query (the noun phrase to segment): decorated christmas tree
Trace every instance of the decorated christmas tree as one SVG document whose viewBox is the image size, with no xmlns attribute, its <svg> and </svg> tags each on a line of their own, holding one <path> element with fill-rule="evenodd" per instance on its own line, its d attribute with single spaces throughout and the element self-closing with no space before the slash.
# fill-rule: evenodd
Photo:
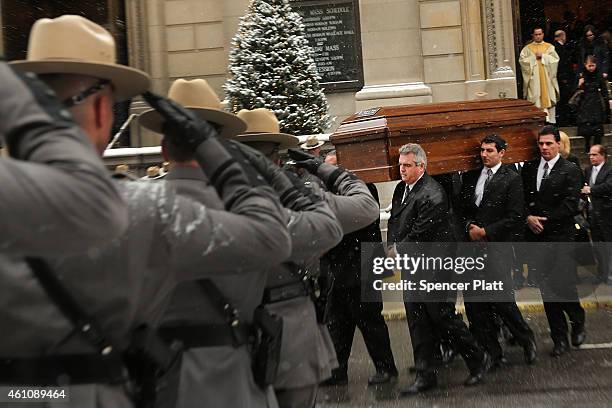
<svg viewBox="0 0 612 408">
<path fill-rule="evenodd" d="M 224 86 L 232 111 L 237 112 L 242 109 L 267 108 L 275 112 L 281 127 L 281 132 L 298 135 L 321 133 L 329 127 L 328 104 L 319 82 L 319 78 L 312 55 L 312 51 L 304 35 L 304 26 L 301 17 L 291 9 L 288 0 L 252 0 L 245 16 L 241 19 L 237 34 L 233 39 L 229 59 L 230 78 Z"/>
</svg>

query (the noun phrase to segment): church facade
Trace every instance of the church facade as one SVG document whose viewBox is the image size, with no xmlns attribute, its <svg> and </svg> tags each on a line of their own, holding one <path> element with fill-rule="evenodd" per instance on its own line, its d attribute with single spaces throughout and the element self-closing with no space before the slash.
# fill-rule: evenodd
<svg viewBox="0 0 612 408">
<path fill-rule="evenodd" d="M 359 13 L 356 22 L 359 35 L 361 81 L 358 87 L 330 90 L 327 94 L 335 124 L 328 130 L 333 131 L 343 119 L 354 113 L 371 107 L 491 98 L 517 97 L 517 78 L 515 33 L 518 1 L 512 0 L 352 0 L 354 10 Z M 240 18 L 246 10 L 250 0 L 108 0 L 92 2 L 107 5 L 99 19 L 108 18 L 106 26 L 123 35 L 124 59 L 131 65 L 151 73 L 154 91 L 164 93 L 175 78 L 204 78 L 222 95 L 222 88 L 227 76 L 228 55 Z M 0 10 L 2 16 L 4 53 L 10 58 L 13 41 L 9 38 L 17 28 L 10 23 L 19 7 L 20 0 L 6 0 Z M 323 6 L 347 2 L 336 0 L 291 0 L 302 5 L 309 2 Z M 137 137 L 142 145 L 156 144 L 158 139 L 146 134 Z M 137 100 L 130 109 L 136 113 L 144 107 Z M 117 24 L 118 18 L 112 13 L 119 14 L 124 24 Z M 74 1 L 80 8 L 88 2 Z M 55 15 L 72 10 L 54 10 Z M 24 33 L 20 33 L 22 45 Z"/>
</svg>

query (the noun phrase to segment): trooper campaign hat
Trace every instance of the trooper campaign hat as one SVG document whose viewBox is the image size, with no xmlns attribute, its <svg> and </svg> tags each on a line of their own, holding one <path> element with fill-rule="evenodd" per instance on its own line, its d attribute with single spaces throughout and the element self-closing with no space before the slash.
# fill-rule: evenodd
<svg viewBox="0 0 612 408">
<path fill-rule="evenodd" d="M 150 85 L 150 76 L 144 72 L 124 65 L 117 64 L 115 41 L 111 33 L 99 25 L 81 16 L 73 15 L 64 15 L 54 19 L 44 18 L 37 20 L 32 27 L 30 34 L 26 59 L 9 62 L 20 70 L 33 72 L 37 74 L 71 74 L 87 76 L 109 81 L 113 86 L 115 99 L 122 102 L 147 90 Z"/>
<path fill-rule="evenodd" d="M 316 135 L 312 135 L 307 138 L 306 142 L 300 145 L 300 147 L 304 150 L 312 150 L 322 146 L 325 142 L 324 141 L 320 141 L 318 140 Z"/>
<path fill-rule="evenodd" d="M 247 124 L 237 116 L 222 109 L 221 101 L 215 92 L 205 79 L 200 79 L 189 80 L 181 79 L 177 79 L 171 86 L 168 92 L 168 98 L 180 104 L 190 110 L 203 119 L 218 125 L 221 125 L 220 136 L 227 137 L 234 136 L 245 131 Z M 163 125 L 164 121 L 160 114 L 152 109 L 142 113 L 139 118 L 140 124 L 144 127 L 157 133 L 163 133 Z"/>
<path fill-rule="evenodd" d="M 284 133 L 280 133 L 280 126 L 277 117 L 271 110 L 264 108 L 259 108 L 252 110 L 244 109 L 238 112 L 237 116 L 246 122 L 247 126 L 246 132 L 231 138 L 237 141 L 244 143 L 255 142 L 268 142 L 278 144 L 278 149 L 280 150 L 298 146 L 299 140 L 297 137 Z"/>
</svg>

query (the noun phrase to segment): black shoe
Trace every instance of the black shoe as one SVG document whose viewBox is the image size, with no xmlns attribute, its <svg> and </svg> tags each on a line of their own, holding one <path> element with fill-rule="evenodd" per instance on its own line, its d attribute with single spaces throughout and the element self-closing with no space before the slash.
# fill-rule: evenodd
<svg viewBox="0 0 612 408">
<path fill-rule="evenodd" d="M 572 327 L 571 336 L 571 345 L 575 347 L 578 347 L 583 344 L 586 338 L 586 334 L 583 325 L 581 325 L 576 327 L 577 328 Z"/>
<path fill-rule="evenodd" d="M 417 373 L 414 383 L 408 387 L 400 391 L 400 396 L 406 396 L 415 395 L 437 387 L 437 377 L 435 373 L 425 374 Z"/>
<path fill-rule="evenodd" d="M 334 375 L 333 373 L 332 377 L 324 381 L 319 385 L 324 386 L 340 386 L 347 385 L 348 383 L 348 376 L 346 375 Z"/>
<path fill-rule="evenodd" d="M 388 383 L 392 381 L 397 379 L 398 375 L 397 371 L 394 372 L 378 371 L 372 376 L 368 378 L 368 385 L 375 385 Z"/>
<path fill-rule="evenodd" d="M 491 369 L 494 370 L 506 368 L 510 366 L 510 362 L 509 361 L 505 356 L 500 356 L 502 357 L 492 360 L 491 365 Z"/>
<path fill-rule="evenodd" d="M 442 365 L 447 365 L 451 364 L 454 360 L 457 354 L 455 350 L 453 348 L 447 347 L 441 347 Z"/>
<path fill-rule="evenodd" d="M 482 382 L 491 365 L 491 360 L 489 354 L 485 352 L 483 360 L 480 366 L 470 374 L 470 376 L 465 380 L 464 385 L 467 386 L 473 386 L 478 384 Z"/>
<path fill-rule="evenodd" d="M 555 342 L 553 349 L 550 356 L 556 358 L 561 356 L 567 352 L 569 347 L 566 341 Z"/>
<path fill-rule="evenodd" d="M 524 357 L 526 365 L 530 365 L 534 364 L 537 358 L 537 346 L 534 340 L 531 340 L 523 347 L 524 351 Z"/>
</svg>

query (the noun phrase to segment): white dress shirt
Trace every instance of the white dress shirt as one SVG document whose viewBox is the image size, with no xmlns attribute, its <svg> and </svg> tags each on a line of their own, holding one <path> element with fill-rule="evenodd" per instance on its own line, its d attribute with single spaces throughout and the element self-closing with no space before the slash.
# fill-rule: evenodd
<svg viewBox="0 0 612 408">
<path fill-rule="evenodd" d="M 476 206 L 480 206 L 483 197 L 485 184 L 488 174 L 489 168 L 492 172 L 491 178 L 494 176 L 501 166 L 502 164 L 501 162 L 491 168 L 484 166 L 479 177 L 476 185 L 475 194 L 475 202 Z"/>
<path fill-rule="evenodd" d="M 404 204 L 406 200 L 406 198 L 408 194 L 414 187 L 418 181 L 422 178 L 424 173 L 412 184 L 407 184 L 403 196 L 401 203 L 402 204 Z"/>
<path fill-rule="evenodd" d="M 542 157 L 538 168 L 537 175 L 537 181 L 536 183 L 537 191 L 540 191 L 541 184 L 544 173 L 544 164 L 548 162 L 548 173 L 549 175 L 556 163 L 559 159 L 560 155 L 558 153 L 554 158 L 547 162 Z"/>
<path fill-rule="evenodd" d="M 601 164 L 597 166 L 593 166 L 591 172 L 591 177 L 589 182 L 589 186 L 595 185 L 596 179 L 603 166 L 605 162 L 602 162 Z"/>
</svg>

